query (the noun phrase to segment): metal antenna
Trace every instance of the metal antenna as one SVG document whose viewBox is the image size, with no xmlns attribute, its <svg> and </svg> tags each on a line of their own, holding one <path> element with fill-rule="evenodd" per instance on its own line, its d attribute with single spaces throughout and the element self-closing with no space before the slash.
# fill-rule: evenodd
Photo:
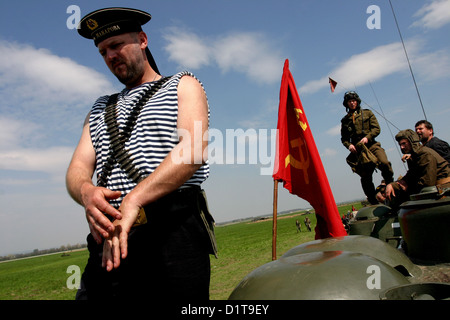
<svg viewBox="0 0 450 320">
<path fill-rule="evenodd" d="M 370 81 L 369 82 L 370 86 L 374 95 L 381 112 L 389 130 L 392 138 L 394 142 L 394 146 L 395 146 L 400 158 L 402 158 L 402 155 L 399 149 L 398 143 L 396 143 L 396 141 L 388 122 L 387 118 L 385 116 L 380 103 L 376 94 Z M 405 170 L 407 169 L 404 162 L 402 162 L 403 166 Z"/>
<path fill-rule="evenodd" d="M 400 37 L 403 47 L 407 60 L 412 77 L 416 90 L 424 115 L 426 121 L 427 119 L 423 105 L 421 98 L 416 82 L 415 78 L 409 59 L 406 49 L 403 39 L 397 20 L 391 0 L 389 0 L 389 1 L 394 18 Z"/>
</svg>

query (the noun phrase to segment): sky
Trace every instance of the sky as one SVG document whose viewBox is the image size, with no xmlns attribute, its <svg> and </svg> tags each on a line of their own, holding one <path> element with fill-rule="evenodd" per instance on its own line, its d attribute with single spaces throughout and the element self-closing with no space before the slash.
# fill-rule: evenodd
<svg viewBox="0 0 450 320">
<path fill-rule="evenodd" d="M 153 19 L 143 27 L 149 38 L 149 46 L 162 74 L 169 75 L 185 70 L 193 72 L 204 85 L 211 111 L 211 175 L 203 185 L 208 197 L 209 207 L 217 223 L 272 213 L 274 184 L 272 177 L 280 83 L 284 63 L 287 58 L 336 202 L 364 199 L 358 176 L 352 173 L 345 161 L 348 151 L 340 143 L 340 119 L 346 114 L 342 103 L 344 91 L 356 90 L 362 99 L 364 108 L 369 108 L 376 114 L 381 127 L 380 142 L 393 166 L 395 177 L 407 172 L 394 136 L 400 130 L 412 128 L 417 121 L 426 118 L 434 125 L 435 135 L 450 142 L 449 109 L 450 66 L 450 0 L 427 0 L 423 1 L 391 0 L 411 65 L 410 69 L 388 0 L 309 1 L 305 0 L 159 0 L 109 1 L 61 0 L 22 1 L 0 1 L 0 255 L 57 247 L 62 245 L 84 243 L 88 230 L 83 208 L 70 199 L 65 186 L 65 173 L 80 136 L 83 121 L 97 97 L 120 91 L 123 87 L 108 70 L 92 41 L 82 38 L 74 27 L 82 16 L 99 8 L 117 6 L 137 8 L 149 12 Z M 279 184 L 278 211 L 310 207 L 309 203 L 283 189 Z M 336 91 L 331 93 L 328 76 L 339 82 Z M 374 174 L 375 185 L 381 181 L 380 171 Z M 417 84 L 417 91 L 410 70 Z"/>
</svg>

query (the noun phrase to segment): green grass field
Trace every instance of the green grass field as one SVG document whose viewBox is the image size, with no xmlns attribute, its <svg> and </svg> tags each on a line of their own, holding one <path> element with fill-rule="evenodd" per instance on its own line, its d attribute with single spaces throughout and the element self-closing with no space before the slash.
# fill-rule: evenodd
<svg viewBox="0 0 450 320">
<path fill-rule="evenodd" d="M 220 300 L 227 299 L 238 283 L 249 273 L 256 268 L 272 260 L 272 219 L 254 222 L 244 222 L 222 226 L 218 226 L 215 230 L 219 251 L 219 259 L 211 258 L 211 277 L 210 296 L 211 300 Z M 88 257 L 87 250 L 70 252 L 69 255 L 56 254 L 0 263 L 0 300 L 71 300 L 75 298 L 76 290 L 67 289 L 67 281 L 73 273 L 67 273 L 68 267 L 74 265 L 79 267 L 82 273 Z M 313 232 L 308 232 L 303 223 L 305 216 L 299 216 L 300 213 L 294 213 L 277 217 L 277 257 L 281 256 L 286 251 L 302 243 L 314 240 L 316 219 L 314 214 L 309 214 L 312 224 Z M 341 215 L 351 208 L 351 204 L 338 207 Z M 302 222 L 302 232 L 297 232 L 295 224 L 296 219 Z M 358 210 L 362 206 L 358 203 L 353 203 Z"/>
<path fill-rule="evenodd" d="M 88 254 L 86 249 L 82 251 L 70 252 L 70 255 L 55 254 L 24 259 L 0 263 L 0 300 L 61 300 L 74 299 L 75 295 L 75 290 L 69 290 L 66 284 L 67 280 L 71 274 L 67 273 L 67 268 L 72 265 L 78 265 L 82 271 L 87 260 Z"/>
</svg>

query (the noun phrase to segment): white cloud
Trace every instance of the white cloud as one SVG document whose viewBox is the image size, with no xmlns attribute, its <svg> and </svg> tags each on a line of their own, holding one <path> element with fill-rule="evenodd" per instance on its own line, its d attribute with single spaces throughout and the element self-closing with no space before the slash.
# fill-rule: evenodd
<svg viewBox="0 0 450 320">
<path fill-rule="evenodd" d="M 175 28 L 170 28 L 168 32 L 163 37 L 169 42 L 165 48 L 165 49 L 169 54 L 169 60 L 175 61 L 186 67 L 197 69 L 209 64 L 211 59 L 211 50 L 205 41 L 195 34 Z"/>
<path fill-rule="evenodd" d="M 367 52 L 354 55 L 331 72 L 331 77 L 338 82 L 337 91 L 345 88 L 346 84 L 353 86 L 360 86 L 366 84 L 370 81 L 376 81 L 390 74 L 407 70 L 407 64 L 401 43 L 395 43 L 377 47 Z M 318 80 L 309 81 L 299 89 L 303 93 L 313 93 L 325 87 L 329 87 L 328 76 L 325 76 Z M 409 42 L 409 49 L 413 52 L 417 49 L 417 44 L 413 42 Z"/>
<path fill-rule="evenodd" d="M 334 149 L 329 148 L 325 148 L 324 152 L 321 155 L 321 156 L 326 157 L 332 157 L 336 155 L 337 153 L 338 152 Z"/>
<path fill-rule="evenodd" d="M 327 130 L 326 133 L 327 134 L 331 136 L 340 136 L 341 124 L 339 124 Z"/>
<path fill-rule="evenodd" d="M 58 56 L 45 49 L 38 49 L 28 45 L 4 41 L 0 41 L 0 144 L 0 170 L 25 171 L 33 171 L 49 174 L 52 181 L 58 181 L 59 185 L 68 165 L 76 142 L 70 132 L 76 132 L 75 140 L 81 135 L 82 122 L 90 106 L 99 95 L 109 93 L 115 89 L 105 76 L 70 59 Z M 9 183 L 20 182 L 17 177 L 9 176 Z M 63 142 L 70 143 L 70 147 L 64 146 Z M 78 111 L 83 107 L 86 111 Z"/>
<path fill-rule="evenodd" d="M 425 54 L 418 56 L 412 61 L 413 65 L 417 71 L 420 75 L 421 79 L 428 81 L 445 78 L 450 76 L 450 58 L 449 53 L 444 50 L 440 50 L 433 53 Z"/>
<path fill-rule="evenodd" d="M 27 120 L 20 120 L 8 118 L 0 115 L 0 135 L 2 138 L 0 144 L 0 169 L 7 170 L 38 171 L 48 173 L 54 176 L 59 176 L 66 170 L 73 151 L 73 147 L 68 147 L 56 146 L 39 148 L 31 147 L 29 141 L 39 140 L 42 127 Z"/>
<path fill-rule="evenodd" d="M 35 139 L 39 137 L 39 132 L 40 126 L 30 121 L 24 120 L 19 120 L 6 117 L 0 114 L 0 150 L 14 147 L 22 143 L 32 142 Z"/>
<path fill-rule="evenodd" d="M 7 150 L 2 150 L 0 157 L 0 169 L 13 170 L 38 171 L 49 173 L 64 171 L 67 167 L 73 152 L 73 148 L 65 147 L 51 147 L 44 149 L 37 149 L 31 148 L 27 149 L 23 148 L 19 148 Z"/>
<path fill-rule="evenodd" d="M 217 42 L 214 47 L 214 56 L 220 68 L 225 72 L 231 69 L 237 72 L 244 72 L 251 78 L 260 82 L 269 83 L 279 81 L 281 72 L 281 67 L 283 60 L 277 53 L 275 49 L 270 47 L 270 44 L 264 36 L 260 34 L 250 33 L 240 33 L 224 37 Z"/>
<path fill-rule="evenodd" d="M 197 69 L 215 63 L 223 72 L 227 72 L 231 70 L 243 73 L 252 79 L 262 83 L 271 83 L 279 81 L 281 73 L 281 67 L 283 60 L 276 49 L 272 46 L 270 42 L 264 35 L 257 33 L 245 32 L 232 34 L 223 36 L 219 36 L 215 39 L 211 39 L 201 38 L 194 33 L 176 28 L 170 28 L 164 37 L 168 43 L 165 48 L 169 55 L 169 59 L 187 68 Z"/>
<path fill-rule="evenodd" d="M 400 72 L 408 72 L 409 69 L 402 43 L 398 42 L 391 44 L 380 46 L 366 52 L 354 55 L 342 63 L 335 69 L 331 71 L 330 77 L 338 82 L 336 91 L 347 90 L 354 86 L 358 87 L 381 79 L 392 74 Z M 444 50 L 428 53 L 420 52 L 420 48 L 424 46 L 423 41 L 419 40 L 410 40 L 405 43 L 411 63 L 416 70 L 420 73 L 421 79 L 428 81 L 450 76 L 450 64 L 449 53 Z M 303 85 L 299 90 L 303 94 L 313 93 L 324 88 L 329 88 L 328 75 L 318 79 L 312 80 Z"/>
<path fill-rule="evenodd" d="M 412 26 L 421 27 L 428 29 L 437 29 L 441 27 L 450 22 L 450 0 L 437 0 L 425 5 L 421 9 L 417 11 L 414 17 L 421 17 L 420 19 L 412 24 Z"/>
<path fill-rule="evenodd" d="M 105 76 L 85 66 L 78 64 L 71 59 L 57 56 L 46 49 L 38 49 L 28 45 L 9 42 L 0 41 L 0 84 L 0 93 L 5 100 L 10 103 L 27 100 L 44 103 L 48 106 L 54 104 L 92 103 L 96 97 L 114 90 L 112 86 Z"/>
</svg>

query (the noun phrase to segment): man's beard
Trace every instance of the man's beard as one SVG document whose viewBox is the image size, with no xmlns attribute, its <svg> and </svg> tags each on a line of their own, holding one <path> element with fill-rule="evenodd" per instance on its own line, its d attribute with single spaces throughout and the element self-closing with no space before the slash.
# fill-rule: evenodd
<svg viewBox="0 0 450 320">
<path fill-rule="evenodd" d="M 141 67 L 140 69 L 138 63 L 126 62 L 121 62 L 126 65 L 126 69 L 125 73 L 123 72 L 117 72 L 113 69 L 113 73 L 121 83 L 128 86 L 129 85 L 133 85 L 142 74 L 143 72 Z"/>
</svg>

